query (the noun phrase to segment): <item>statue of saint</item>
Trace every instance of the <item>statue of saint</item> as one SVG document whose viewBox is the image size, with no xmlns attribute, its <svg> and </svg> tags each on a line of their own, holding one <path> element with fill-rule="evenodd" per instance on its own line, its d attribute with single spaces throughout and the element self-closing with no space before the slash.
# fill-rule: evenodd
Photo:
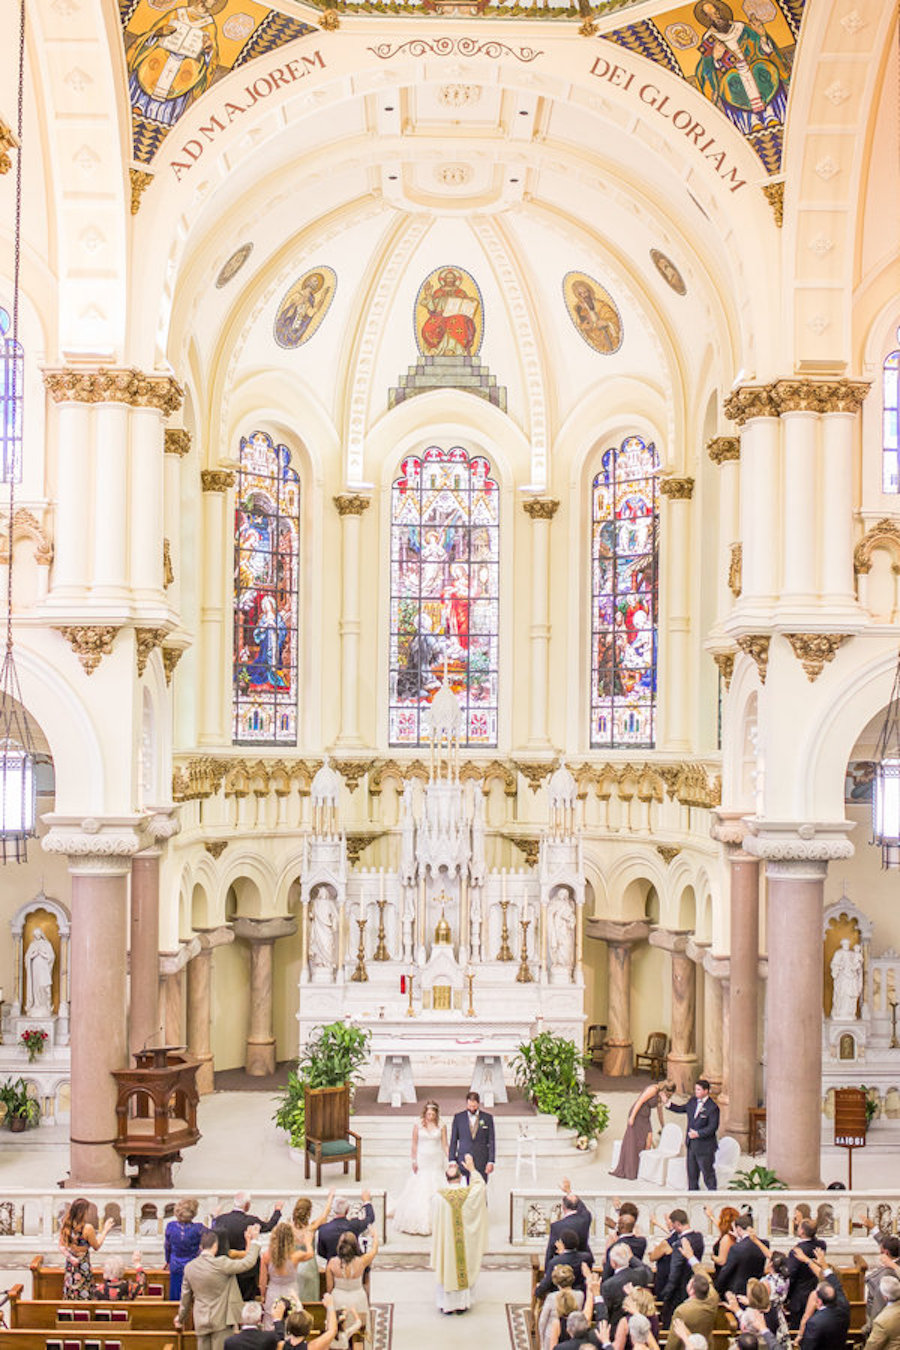
<svg viewBox="0 0 900 1350">
<path fill-rule="evenodd" d="M 576 922 L 574 905 L 571 896 L 562 888 L 558 888 L 549 904 L 547 913 L 548 931 L 548 945 L 551 967 L 571 969 L 574 963 Z"/>
<path fill-rule="evenodd" d="M 26 1015 L 41 1016 L 52 1016 L 52 974 L 56 959 L 54 949 L 39 925 L 34 930 L 25 955 L 26 997 L 25 1007 Z"/>
<path fill-rule="evenodd" d="M 856 1020 L 858 1003 L 862 990 L 863 979 L 862 972 L 863 959 L 861 950 L 858 944 L 851 948 L 849 938 L 841 939 L 840 946 L 833 955 L 830 967 L 833 983 L 832 1018 L 836 1020 Z"/>
<path fill-rule="evenodd" d="M 336 904 L 325 886 L 319 886 L 313 893 L 309 911 L 309 963 L 312 968 L 334 970 L 337 958 L 338 913 Z"/>
</svg>

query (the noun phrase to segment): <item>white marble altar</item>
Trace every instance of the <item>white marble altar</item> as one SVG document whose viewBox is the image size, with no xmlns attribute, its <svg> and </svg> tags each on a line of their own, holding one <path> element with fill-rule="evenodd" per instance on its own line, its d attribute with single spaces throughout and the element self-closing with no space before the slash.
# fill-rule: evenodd
<svg viewBox="0 0 900 1350">
<path fill-rule="evenodd" d="M 584 883 L 574 777 L 563 765 L 550 780 L 550 815 L 535 869 L 489 870 L 486 864 L 483 784 L 459 779 L 457 699 L 445 684 L 432 703 L 432 738 L 428 783 L 405 785 L 400 824 L 400 857 L 397 871 L 349 869 L 339 817 L 339 777 L 327 762 L 312 783 L 313 829 L 307 843 L 301 880 L 303 927 L 299 1030 L 301 1048 L 315 1026 L 342 1018 L 354 1019 L 373 1031 L 373 1057 L 368 1077 L 388 1091 L 388 1080 L 396 1071 L 398 1087 L 389 1096 L 409 1094 L 407 1066 L 393 1059 L 407 1057 L 414 1082 L 470 1083 L 478 1056 L 497 1056 L 504 1066 L 522 1041 L 544 1027 L 582 1042 L 585 1017 L 582 967 Z"/>
</svg>

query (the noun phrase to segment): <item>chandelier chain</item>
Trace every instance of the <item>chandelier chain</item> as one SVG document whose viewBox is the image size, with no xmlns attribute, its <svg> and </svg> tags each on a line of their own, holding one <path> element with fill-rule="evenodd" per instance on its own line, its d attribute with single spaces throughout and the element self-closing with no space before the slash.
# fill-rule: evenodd
<svg viewBox="0 0 900 1350">
<path fill-rule="evenodd" d="M 11 391 L 11 404 L 13 415 L 21 418 L 20 424 L 24 431 L 24 421 L 18 400 L 17 384 L 19 368 L 19 334 L 22 186 L 23 161 L 24 79 L 26 17 L 26 0 L 20 0 L 17 107 L 17 126 L 18 152 L 16 158 L 12 334 L 12 360 L 6 364 L 12 370 Z M 13 645 L 12 614 L 13 580 L 13 524 L 15 509 L 15 491 L 16 467 L 14 455 L 12 463 L 7 465 L 9 495 L 8 518 L 8 538 L 6 652 L 6 659 L 10 661 Z M 24 380 L 24 363 L 22 376 Z"/>
</svg>

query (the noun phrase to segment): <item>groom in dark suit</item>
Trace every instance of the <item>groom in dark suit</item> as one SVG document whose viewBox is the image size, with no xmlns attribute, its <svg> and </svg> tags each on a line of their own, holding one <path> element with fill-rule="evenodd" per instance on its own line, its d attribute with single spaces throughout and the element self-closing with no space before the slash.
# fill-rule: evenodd
<svg viewBox="0 0 900 1350">
<path fill-rule="evenodd" d="M 719 1124 L 719 1108 L 709 1095 L 710 1085 L 706 1079 L 700 1079 L 695 1084 L 693 1097 L 681 1105 L 669 1103 L 668 1110 L 687 1115 L 687 1150 L 686 1165 L 689 1190 L 698 1191 L 701 1171 L 706 1188 L 711 1191 L 717 1189 L 717 1184 L 714 1164 Z"/>
<path fill-rule="evenodd" d="M 480 1098 L 479 1093 L 471 1090 L 467 1096 L 467 1109 L 456 1113 L 453 1118 L 449 1147 L 449 1161 L 456 1161 L 465 1177 L 469 1175 L 464 1165 L 464 1158 L 470 1153 L 476 1169 L 486 1182 L 494 1168 L 495 1152 L 495 1140 L 494 1121 L 491 1114 L 480 1109 Z"/>
</svg>

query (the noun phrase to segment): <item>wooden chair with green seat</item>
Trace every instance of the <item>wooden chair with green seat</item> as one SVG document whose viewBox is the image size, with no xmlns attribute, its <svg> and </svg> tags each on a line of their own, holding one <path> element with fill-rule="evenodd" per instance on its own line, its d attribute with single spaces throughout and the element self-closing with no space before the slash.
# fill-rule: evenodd
<svg viewBox="0 0 900 1350">
<path fill-rule="evenodd" d="M 349 1129 L 349 1085 L 314 1089 L 306 1088 L 304 1093 L 306 1141 L 305 1152 L 305 1178 L 309 1179 L 311 1157 L 314 1162 L 316 1171 L 316 1186 L 321 1187 L 321 1170 L 323 1165 L 341 1162 L 346 1177 L 350 1161 L 355 1160 L 355 1180 L 360 1181 L 362 1148 L 360 1136 Z"/>
<path fill-rule="evenodd" d="M 666 1032 L 654 1032 L 649 1035 L 645 1051 L 635 1055 L 634 1062 L 635 1072 L 642 1067 L 648 1068 L 654 1081 L 661 1079 L 666 1075 L 666 1062 L 669 1042 Z"/>
</svg>

